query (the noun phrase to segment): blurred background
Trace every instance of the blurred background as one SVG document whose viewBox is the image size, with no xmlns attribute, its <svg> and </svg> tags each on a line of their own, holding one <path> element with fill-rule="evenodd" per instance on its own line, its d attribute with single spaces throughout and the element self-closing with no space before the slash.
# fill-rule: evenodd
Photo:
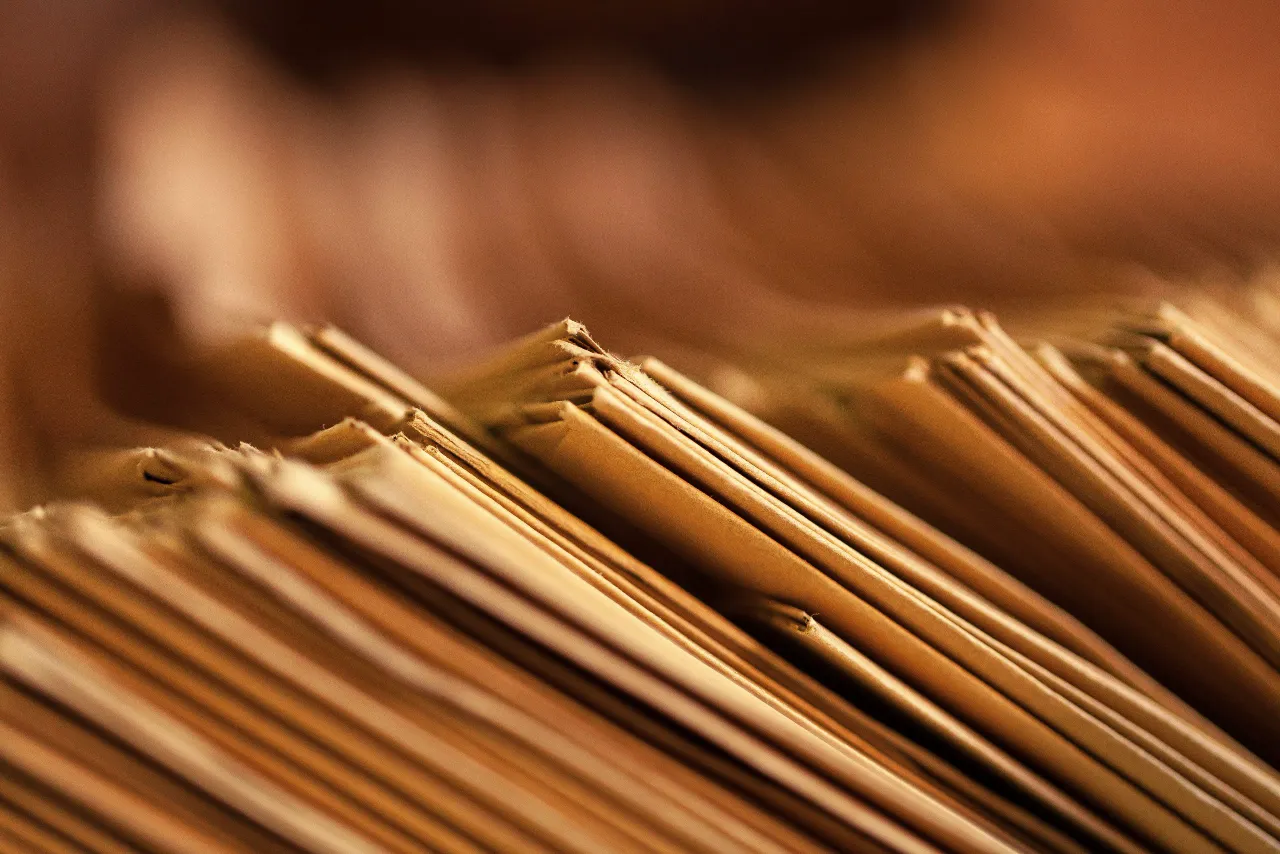
<svg viewBox="0 0 1280 854">
<path fill-rule="evenodd" d="M 1280 7 L 1271 0 L 796 0 L 785 4 L 748 0 L 485 0 L 448 4 L 409 0 L 181 3 L 158 0 L 0 0 L 0 506 L 21 507 L 41 497 L 42 474 L 77 445 L 147 443 L 201 392 L 183 383 L 183 360 L 265 319 L 331 320 L 421 376 L 447 371 L 500 342 L 568 314 L 586 322 L 605 345 L 627 354 L 803 333 L 809 324 L 904 305 L 961 301 L 988 304 L 1145 289 L 1161 279 L 1243 280 L 1265 274 L 1280 230 Z"/>
</svg>

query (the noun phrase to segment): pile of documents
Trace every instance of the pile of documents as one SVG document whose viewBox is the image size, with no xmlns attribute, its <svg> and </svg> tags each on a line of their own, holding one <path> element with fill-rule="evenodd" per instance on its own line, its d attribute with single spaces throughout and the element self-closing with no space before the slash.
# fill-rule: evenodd
<svg viewBox="0 0 1280 854">
<path fill-rule="evenodd" d="M 1023 317 L 1009 330 L 985 314 L 954 308 L 895 318 L 777 352 L 725 355 L 697 381 L 656 359 L 623 361 L 569 320 L 520 340 L 475 369 L 427 387 L 336 330 L 274 324 L 207 358 L 202 368 L 226 416 L 253 444 L 205 441 L 85 454 L 67 501 L 28 511 L 0 529 L 0 850 L 43 852 L 789 851 L 1280 851 L 1280 523 L 1280 339 L 1262 320 L 1207 302 Z"/>
</svg>

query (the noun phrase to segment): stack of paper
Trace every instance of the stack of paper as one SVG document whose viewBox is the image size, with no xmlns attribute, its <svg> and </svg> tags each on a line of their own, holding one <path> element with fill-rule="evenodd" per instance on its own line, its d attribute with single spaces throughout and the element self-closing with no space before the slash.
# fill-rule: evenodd
<svg viewBox="0 0 1280 854">
<path fill-rule="evenodd" d="M 43 852 L 196 851 L 1276 851 L 1280 840 L 1280 645 L 1280 409 L 1270 334 L 1163 307 L 1081 324 L 1067 341 L 1017 343 L 992 318 L 956 309 L 921 315 L 770 360 L 744 358 L 736 367 L 742 399 L 809 447 L 657 360 L 620 361 L 569 320 L 532 335 L 434 393 L 336 330 L 273 326 L 206 360 L 222 409 L 255 442 L 85 454 L 73 502 L 34 510 L 7 523 L 0 574 L 0 849 Z"/>
</svg>

